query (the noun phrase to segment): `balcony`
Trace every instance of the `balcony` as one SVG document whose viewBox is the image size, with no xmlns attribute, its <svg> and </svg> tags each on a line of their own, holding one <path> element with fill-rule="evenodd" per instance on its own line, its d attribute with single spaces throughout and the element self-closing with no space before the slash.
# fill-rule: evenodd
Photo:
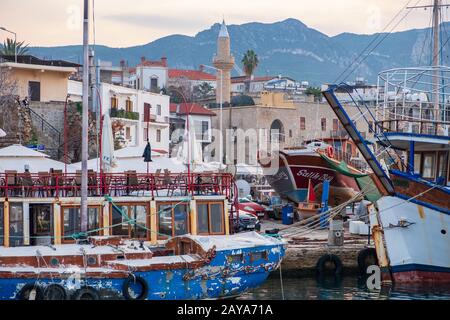
<svg viewBox="0 0 450 320">
<path fill-rule="evenodd" d="M 139 114 L 138 112 L 128 111 L 121 109 L 111 108 L 110 113 L 110 117 L 113 118 L 119 118 L 133 120 L 139 120 Z"/>
</svg>

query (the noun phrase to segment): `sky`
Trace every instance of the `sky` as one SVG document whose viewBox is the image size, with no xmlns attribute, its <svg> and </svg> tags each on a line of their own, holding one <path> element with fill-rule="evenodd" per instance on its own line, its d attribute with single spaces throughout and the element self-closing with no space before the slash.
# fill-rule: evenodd
<svg viewBox="0 0 450 320">
<path fill-rule="evenodd" d="M 173 34 L 182 34 L 192 36 L 225 18 L 227 24 L 241 24 L 251 22 L 271 23 L 289 18 L 298 19 L 308 26 L 331 36 L 344 32 L 370 34 L 382 31 L 388 23 L 409 1 L 409 5 L 429 5 L 432 0 L 265 0 L 95 0 L 91 0 L 95 8 L 95 43 L 116 47 L 126 47 L 145 44 L 159 38 Z M 18 41 L 24 41 L 32 46 L 52 46 L 82 43 L 82 0 L 0 0 L 0 27 L 4 27 L 17 33 Z M 430 22 L 430 10 L 415 9 L 393 31 L 427 27 Z M 10 35 L 0 29 L 0 42 Z M 443 4 L 450 1 L 443 0 Z M 94 33 L 92 29 L 91 41 Z M 404 10 L 402 15 L 408 11 Z"/>
</svg>

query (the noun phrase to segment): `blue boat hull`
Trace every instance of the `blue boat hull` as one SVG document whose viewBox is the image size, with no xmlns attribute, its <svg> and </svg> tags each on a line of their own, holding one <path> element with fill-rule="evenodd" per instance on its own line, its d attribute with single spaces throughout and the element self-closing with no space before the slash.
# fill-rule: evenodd
<svg viewBox="0 0 450 320">
<path fill-rule="evenodd" d="M 209 264 L 197 269 L 156 270 L 141 272 L 134 272 L 133 275 L 142 277 L 148 283 L 148 293 L 145 299 L 152 300 L 205 299 L 217 299 L 231 297 L 239 295 L 262 284 L 267 278 L 270 272 L 278 267 L 286 251 L 281 241 L 279 245 L 274 245 L 240 249 L 217 251 L 216 255 Z M 96 290 L 102 299 L 124 299 L 123 288 L 127 277 L 119 278 L 97 278 L 78 279 L 67 276 L 63 277 L 43 278 L 35 277 L 27 279 L 21 278 L 6 278 L 0 279 L 0 299 L 5 300 L 18 299 L 20 291 L 24 285 L 36 283 L 43 289 L 50 284 L 59 284 L 65 288 L 69 299 L 77 289 L 88 286 Z M 261 258 L 251 261 L 251 254 L 257 252 L 266 252 Z M 230 260 L 230 256 L 238 256 L 242 254 L 243 261 L 235 262 Z"/>
</svg>

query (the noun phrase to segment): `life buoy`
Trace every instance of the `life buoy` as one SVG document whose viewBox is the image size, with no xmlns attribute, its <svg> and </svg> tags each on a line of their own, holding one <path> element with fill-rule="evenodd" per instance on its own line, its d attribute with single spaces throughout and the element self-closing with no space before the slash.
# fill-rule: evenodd
<svg viewBox="0 0 450 320">
<path fill-rule="evenodd" d="M 128 300 L 145 300 L 148 295 L 149 288 L 148 287 L 147 281 L 143 278 L 139 276 L 134 275 L 130 275 L 124 282 L 123 287 L 123 296 Z M 130 290 L 132 284 L 136 284 L 137 282 L 141 287 L 141 292 L 135 296 L 133 295 L 132 297 Z"/>
<path fill-rule="evenodd" d="M 326 149 L 326 153 L 329 158 L 333 158 L 334 156 L 334 148 L 332 146 L 328 146 Z"/>
<path fill-rule="evenodd" d="M 343 269 L 343 265 L 339 257 L 335 255 L 331 254 L 325 254 L 318 259 L 316 266 L 316 272 L 318 276 L 322 276 L 326 274 L 327 270 L 326 262 L 331 262 L 334 264 L 334 268 L 333 273 L 336 276 L 340 276 L 342 273 Z"/>
<path fill-rule="evenodd" d="M 366 275 L 367 269 L 370 265 L 374 265 L 374 264 L 378 265 L 378 259 L 375 248 L 366 248 L 361 250 L 358 254 L 357 259 L 358 267 L 361 275 Z"/>
<path fill-rule="evenodd" d="M 67 299 L 67 295 L 66 291 L 63 286 L 56 284 L 50 284 L 45 288 L 44 293 L 44 300 L 65 300 Z"/>
<path fill-rule="evenodd" d="M 98 292 L 94 288 L 90 287 L 84 287 L 75 291 L 72 297 L 73 300 L 100 300 L 100 296 Z"/>
<path fill-rule="evenodd" d="M 24 285 L 21 289 L 18 294 L 18 299 L 21 300 L 30 300 L 31 297 L 32 299 L 33 300 L 43 300 L 44 296 L 42 287 L 40 286 L 36 283 L 29 283 Z M 35 291 L 34 298 L 30 296 L 33 290 Z"/>
</svg>

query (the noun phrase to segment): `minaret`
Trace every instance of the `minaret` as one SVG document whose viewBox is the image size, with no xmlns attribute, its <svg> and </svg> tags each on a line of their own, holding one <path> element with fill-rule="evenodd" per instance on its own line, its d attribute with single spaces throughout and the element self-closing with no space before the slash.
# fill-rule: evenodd
<svg viewBox="0 0 450 320">
<path fill-rule="evenodd" d="M 218 37 L 217 44 L 217 51 L 216 55 L 213 60 L 214 66 L 223 72 L 217 72 L 217 80 L 216 101 L 219 105 L 222 101 L 222 103 L 231 102 L 231 71 L 234 65 L 234 58 L 230 52 L 230 39 L 228 31 L 225 22 L 223 20 Z M 223 90 L 223 96 L 223 100 L 221 100 L 221 90 Z M 223 78 L 223 84 L 222 82 L 221 75 Z"/>
</svg>

